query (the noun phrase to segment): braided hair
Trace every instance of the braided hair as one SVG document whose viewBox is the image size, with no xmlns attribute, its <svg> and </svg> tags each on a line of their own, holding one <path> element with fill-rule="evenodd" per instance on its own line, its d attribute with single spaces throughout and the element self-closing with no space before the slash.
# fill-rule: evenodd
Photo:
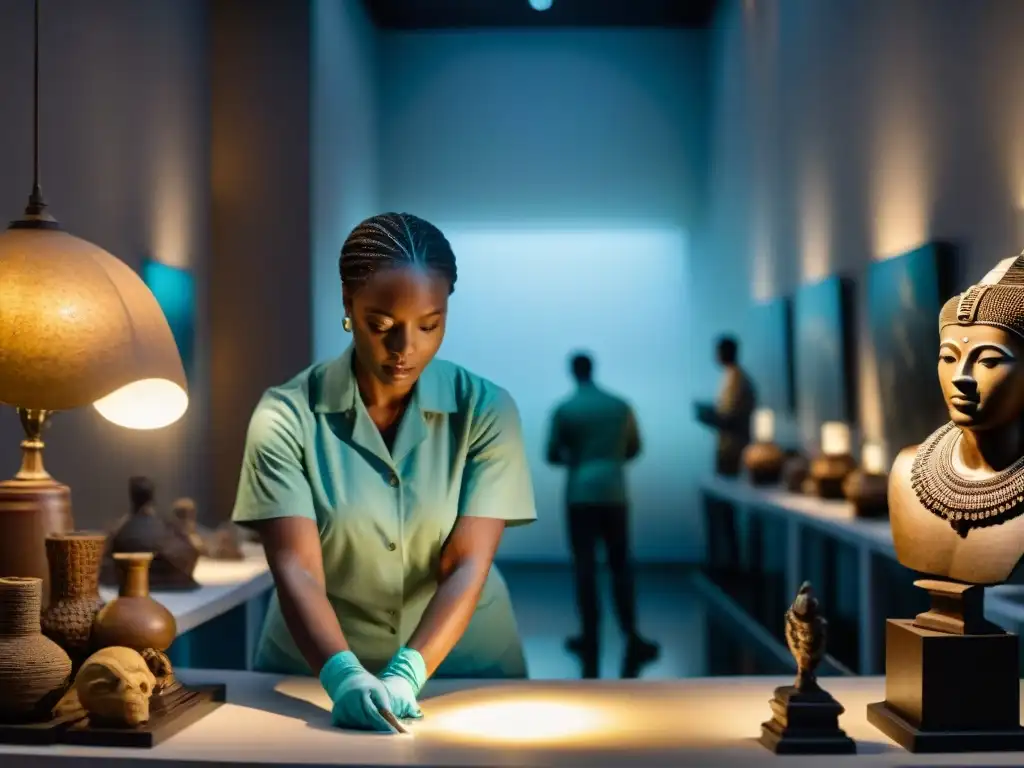
<svg viewBox="0 0 1024 768">
<path fill-rule="evenodd" d="M 384 213 L 368 218 L 354 228 L 343 245 L 339 262 L 339 269 L 343 287 L 355 292 L 376 273 L 387 269 L 412 266 L 438 273 L 449 280 L 449 293 L 453 293 L 457 275 L 456 260 L 450 244 L 439 228 L 423 219 L 409 213 Z"/>
</svg>

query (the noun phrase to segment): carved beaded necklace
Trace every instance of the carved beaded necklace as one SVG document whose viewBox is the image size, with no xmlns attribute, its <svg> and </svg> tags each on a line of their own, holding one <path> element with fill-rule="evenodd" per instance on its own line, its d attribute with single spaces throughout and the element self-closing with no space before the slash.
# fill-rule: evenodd
<svg viewBox="0 0 1024 768">
<path fill-rule="evenodd" d="M 971 529 L 1001 524 L 1019 516 L 1024 512 L 1024 456 L 1004 470 L 985 480 L 966 480 L 956 472 L 953 461 L 954 453 L 960 435 L 959 428 L 951 421 L 931 435 L 920 447 L 915 456 L 911 471 L 911 484 L 920 502 L 935 515 L 947 521 L 959 536 L 965 539 Z"/>
</svg>

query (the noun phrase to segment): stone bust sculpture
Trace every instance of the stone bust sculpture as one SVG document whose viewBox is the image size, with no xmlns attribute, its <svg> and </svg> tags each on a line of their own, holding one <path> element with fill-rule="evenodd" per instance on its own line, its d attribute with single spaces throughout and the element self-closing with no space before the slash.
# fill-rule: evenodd
<svg viewBox="0 0 1024 768">
<path fill-rule="evenodd" d="M 976 285 L 947 302 L 940 313 L 938 376 L 951 419 L 919 445 L 906 448 L 897 456 L 890 474 L 889 496 L 890 516 L 897 557 L 904 566 L 940 578 L 980 585 L 993 585 L 1007 581 L 1024 554 L 1024 255 L 1002 261 Z"/>
</svg>

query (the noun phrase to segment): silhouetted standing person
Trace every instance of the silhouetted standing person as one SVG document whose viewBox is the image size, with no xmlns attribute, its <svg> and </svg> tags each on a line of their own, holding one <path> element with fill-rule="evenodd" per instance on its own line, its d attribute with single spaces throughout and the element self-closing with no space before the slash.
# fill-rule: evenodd
<svg viewBox="0 0 1024 768">
<path fill-rule="evenodd" d="M 740 474 L 742 452 L 751 440 L 751 418 L 756 405 L 756 392 L 751 380 L 739 364 L 739 344 L 733 336 L 722 336 L 716 343 L 716 358 L 724 370 L 717 400 L 714 406 L 698 405 L 698 420 L 718 433 L 715 461 L 715 473 L 733 478 Z M 708 563 L 714 569 L 718 567 L 720 550 L 724 549 L 724 567 L 728 576 L 739 564 L 739 547 L 734 511 L 731 504 L 709 497 L 705 502 L 708 539 Z"/>
<path fill-rule="evenodd" d="M 635 588 L 633 568 L 630 561 L 628 499 L 624 465 L 638 456 L 641 450 L 641 440 L 635 415 L 628 402 L 597 387 L 592 378 L 593 363 L 589 355 L 577 354 L 572 359 L 572 371 L 578 390 L 556 408 L 552 419 L 547 454 L 549 463 L 568 467 L 566 495 L 570 543 L 574 559 L 577 603 L 582 626 L 582 635 L 569 639 L 567 646 L 583 660 L 583 677 L 597 678 L 599 653 L 599 607 L 596 574 L 596 548 L 603 541 L 612 575 L 615 605 L 620 627 L 628 642 L 622 675 L 632 676 L 640 665 L 657 657 L 658 646 L 641 637 L 636 628 Z"/>
<path fill-rule="evenodd" d="M 701 422 L 718 432 L 715 467 L 716 473 L 727 476 L 735 476 L 740 473 L 742 452 L 751 441 L 751 418 L 756 405 L 756 395 L 753 383 L 738 363 L 739 347 L 737 340 L 730 336 L 723 336 L 716 343 L 716 358 L 724 370 L 717 400 L 713 407 L 702 406 L 699 410 L 698 417 Z"/>
</svg>

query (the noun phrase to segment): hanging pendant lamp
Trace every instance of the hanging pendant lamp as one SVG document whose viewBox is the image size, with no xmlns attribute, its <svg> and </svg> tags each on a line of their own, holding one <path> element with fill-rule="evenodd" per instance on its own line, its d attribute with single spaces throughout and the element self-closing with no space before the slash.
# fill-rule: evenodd
<svg viewBox="0 0 1024 768">
<path fill-rule="evenodd" d="M 45 538 L 73 529 L 70 488 L 51 477 L 43 465 L 43 432 L 50 414 L 91 404 L 112 423 L 135 429 L 155 429 L 177 421 L 188 407 L 187 386 L 180 356 L 167 321 L 151 291 L 131 268 L 98 246 L 66 233 L 47 210 L 39 179 L 39 0 L 35 0 L 34 77 L 34 181 L 25 213 L 0 234 L 0 403 L 16 407 L 24 431 L 21 468 L 13 478 L 0 483 L 0 575 L 48 579 Z M 81 445 L 76 448 L 85 456 L 93 446 Z"/>
<path fill-rule="evenodd" d="M 39 180 L 39 0 L 35 0 L 34 88 L 34 176 L 32 190 L 24 214 L 0 234 L 0 402 L 33 411 L 61 411 L 92 404 L 102 416 L 116 424 L 133 429 L 156 429 L 177 421 L 187 409 L 188 399 L 184 370 L 170 327 L 155 297 L 136 272 L 102 248 L 65 232 L 47 209 Z"/>
</svg>

